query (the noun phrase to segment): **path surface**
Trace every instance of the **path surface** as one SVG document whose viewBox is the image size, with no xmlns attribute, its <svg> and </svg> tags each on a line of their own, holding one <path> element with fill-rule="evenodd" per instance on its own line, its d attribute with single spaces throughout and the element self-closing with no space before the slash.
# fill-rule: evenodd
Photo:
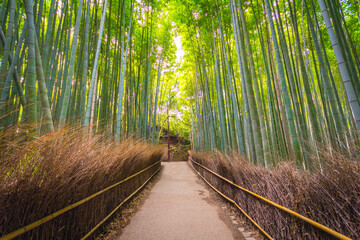
<svg viewBox="0 0 360 240">
<path fill-rule="evenodd" d="M 222 210 L 219 203 L 212 198 L 209 192 L 197 177 L 190 167 L 187 162 L 170 162 L 168 163 L 162 163 L 163 167 L 161 174 L 160 179 L 152 189 L 148 198 L 140 209 L 132 219 L 130 223 L 125 229 L 119 240 L 166 240 L 171 240 L 190 239 L 203 240 L 220 239 L 224 240 L 231 239 L 244 239 L 238 231 L 231 226 L 231 222 L 228 216 Z"/>
</svg>

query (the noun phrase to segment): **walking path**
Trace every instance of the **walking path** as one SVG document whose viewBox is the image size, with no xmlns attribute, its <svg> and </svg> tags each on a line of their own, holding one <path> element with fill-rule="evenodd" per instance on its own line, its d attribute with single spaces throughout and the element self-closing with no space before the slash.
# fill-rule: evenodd
<svg viewBox="0 0 360 240">
<path fill-rule="evenodd" d="M 167 163 L 162 163 L 163 167 L 159 181 L 154 186 L 144 204 L 132 219 L 129 225 L 125 229 L 119 240 L 166 240 L 195 239 L 200 240 L 223 239 L 221 240 L 234 239 L 245 239 L 233 225 L 230 219 L 224 212 L 219 202 L 215 201 L 203 184 L 196 176 L 190 167 L 187 162 L 171 162 Z"/>
</svg>

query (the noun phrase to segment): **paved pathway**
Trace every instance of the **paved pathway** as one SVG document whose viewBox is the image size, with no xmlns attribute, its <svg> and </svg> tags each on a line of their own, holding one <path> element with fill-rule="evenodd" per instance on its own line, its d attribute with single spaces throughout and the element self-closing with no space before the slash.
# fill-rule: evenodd
<svg viewBox="0 0 360 240">
<path fill-rule="evenodd" d="M 203 240 L 220 239 L 224 240 L 231 239 L 244 239 L 238 230 L 232 226 L 231 220 L 223 211 L 217 202 L 210 196 L 209 192 L 204 186 L 186 162 L 172 162 L 168 163 L 162 163 L 163 167 L 159 181 L 154 186 L 144 204 L 131 220 L 129 225 L 125 229 L 119 240 L 175 240 L 190 239 Z"/>
</svg>

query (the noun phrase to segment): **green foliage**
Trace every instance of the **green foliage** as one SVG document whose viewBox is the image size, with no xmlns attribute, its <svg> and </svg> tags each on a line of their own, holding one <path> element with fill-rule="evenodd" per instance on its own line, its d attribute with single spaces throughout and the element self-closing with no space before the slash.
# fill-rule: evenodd
<svg viewBox="0 0 360 240">
<path fill-rule="evenodd" d="M 296 157 L 300 166 L 310 167 L 312 163 L 307 162 L 309 153 L 317 155 L 312 145 L 323 145 L 331 149 L 346 150 L 347 146 L 358 142 L 357 120 L 357 108 L 360 92 L 359 76 L 360 72 L 360 10 L 358 1 L 342 0 L 266 0 L 215 0 L 106 0 L 94 1 L 90 0 L 36 1 L 19 1 L 10 9 L 7 3 L 0 8 L 0 22 L 5 36 L 1 37 L 2 64 L 0 73 L 8 71 L 7 55 L 17 60 L 14 77 L 10 75 L 6 90 L 1 93 L 1 130 L 24 121 L 37 126 L 37 135 L 51 130 L 51 119 L 54 126 L 79 123 L 91 126 L 89 133 L 102 132 L 118 137 L 132 136 L 155 141 L 161 134 L 158 130 L 167 128 L 166 119 L 170 116 L 170 130 L 180 136 L 192 140 L 192 147 L 199 150 L 220 150 L 226 153 L 235 148 L 248 158 L 251 162 L 271 166 L 277 158 Z M 343 68 L 338 64 L 340 53 L 335 54 L 323 16 L 318 2 L 324 1 L 329 10 L 333 28 L 346 63 L 354 93 L 344 88 Z M 21 44 L 19 33 L 30 17 L 25 44 Z M 37 38 L 39 49 L 36 60 L 43 63 L 35 66 L 34 45 Z M 32 18 L 31 11 L 24 10 L 34 3 Z M 0 75 L 0 89 L 5 78 Z M 28 105 L 21 99 L 24 95 Z"/>
</svg>

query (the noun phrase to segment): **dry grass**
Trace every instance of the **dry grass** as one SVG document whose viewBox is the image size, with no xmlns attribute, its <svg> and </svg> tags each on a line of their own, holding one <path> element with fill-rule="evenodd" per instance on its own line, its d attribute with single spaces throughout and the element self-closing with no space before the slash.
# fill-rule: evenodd
<svg viewBox="0 0 360 240">
<path fill-rule="evenodd" d="M 355 156 L 351 158 L 339 154 L 331 156 L 324 151 L 323 158 L 322 171 L 315 171 L 311 173 L 297 170 L 294 164 L 290 162 L 279 164 L 277 168 L 270 170 L 250 164 L 240 156 L 236 154 L 226 156 L 220 153 L 210 154 L 202 154 L 194 152 L 190 152 L 191 157 L 197 162 L 242 186 L 272 201 L 297 212 L 354 239 L 358 239 L 360 235 L 360 156 Z M 217 188 L 227 195 L 236 200 L 243 209 L 247 213 L 275 239 L 332 239 L 329 235 L 265 203 L 250 195 L 232 187 L 194 164 L 196 169 Z"/>
<path fill-rule="evenodd" d="M 117 143 L 110 138 L 99 135 L 90 138 L 86 129 L 73 127 L 59 130 L 30 141 L 25 141 L 27 133 L 18 133 L 19 129 L 15 127 L 0 135 L 0 236 L 13 231 L 20 227 L 35 221 L 103 189 L 161 160 L 164 154 L 164 148 L 150 145 L 132 140 L 128 140 Z M 156 165 L 133 179 L 107 192 L 37 228 L 21 236 L 20 239 L 79 239 L 106 216 L 124 199 L 144 182 L 160 165 Z"/>
</svg>

